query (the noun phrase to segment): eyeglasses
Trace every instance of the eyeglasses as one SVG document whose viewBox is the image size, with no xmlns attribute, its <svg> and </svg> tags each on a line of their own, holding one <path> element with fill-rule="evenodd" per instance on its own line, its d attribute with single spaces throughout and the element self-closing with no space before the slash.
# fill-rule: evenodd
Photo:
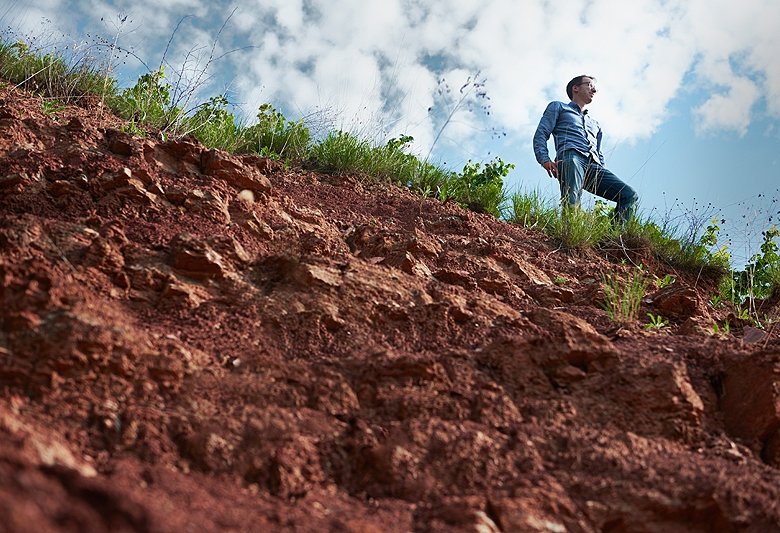
<svg viewBox="0 0 780 533">
<path fill-rule="evenodd" d="M 596 90 L 596 86 L 591 82 L 582 82 L 576 85 L 580 86 L 585 85 L 586 85 L 591 89 Z"/>
</svg>

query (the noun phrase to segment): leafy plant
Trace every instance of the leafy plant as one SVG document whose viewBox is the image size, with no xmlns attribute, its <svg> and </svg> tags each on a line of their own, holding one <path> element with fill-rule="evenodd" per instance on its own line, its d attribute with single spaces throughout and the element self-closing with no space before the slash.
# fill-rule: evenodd
<svg viewBox="0 0 780 533">
<path fill-rule="evenodd" d="M 661 278 L 655 277 L 655 281 L 659 289 L 664 288 L 674 283 L 675 283 L 676 279 L 674 275 L 668 274 Z"/>
<path fill-rule="evenodd" d="M 65 110 L 65 106 L 63 105 L 55 99 L 45 99 L 42 103 L 42 109 L 44 113 L 50 116 L 56 117 L 57 114 Z"/>
<path fill-rule="evenodd" d="M 320 143 L 313 146 L 310 155 L 310 159 L 316 169 L 328 172 L 351 173 L 361 173 L 370 153 L 370 145 L 367 141 L 358 139 L 355 135 L 344 131 L 330 132 Z"/>
<path fill-rule="evenodd" d="M 775 225 L 763 232 L 763 242 L 760 248 L 760 252 L 753 255 L 743 271 L 733 272 L 732 277 L 725 286 L 727 297 L 737 305 L 747 303 L 752 306 L 754 300 L 768 298 L 780 285 L 780 254 L 778 254 L 778 246 L 775 240 L 780 235 L 780 231 Z"/>
<path fill-rule="evenodd" d="M 460 174 L 453 174 L 449 184 L 449 192 L 452 198 L 465 207 L 475 211 L 488 213 L 497 217 L 501 217 L 501 209 L 507 198 L 507 194 L 503 186 L 503 180 L 516 165 L 504 162 L 499 156 L 489 162 L 483 165 L 478 162 L 468 161 Z"/>
<path fill-rule="evenodd" d="M 649 318 L 650 322 L 643 327 L 648 330 L 656 330 L 664 328 L 668 325 L 668 320 L 664 319 L 661 315 L 655 315 L 651 313 L 646 314 Z"/>
<path fill-rule="evenodd" d="M 111 102 L 112 106 L 120 115 L 129 120 L 132 124 L 151 126 L 162 129 L 166 128 L 172 121 L 175 114 L 180 113 L 180 111 L 171 107 L 171 85 L 166 82 L 164 70 L 161 66 L 158 70 L 141 75 L 134 86 L 124 90 L 118 97 Z"/>
<path fill-rule="evenodd" d="M 202 104 L 192 116 L 186 121 L 186 129 L 207 147 L 212 148 L 217 148 L 229 151 L 235 151 L 241 142 L 241 130 L 234 117 L 226 108 L 229 102 L 225 96 L 221 95 L 209 99 L 206 103 Z"/>
<path fill-rule="evenodd" d="M 721 326 L 717 322 L 713 324 L 713 332 L 716 334 L 721 334 L 728 335 L 730 332 L 730 324 L 728 319 L 726 319 Z"/>
<path fill-rule="evenodd" d="M 620 323 L 627 323 L 637 318 L 641 303 L 649 284 L 641 270 L 632 273 L 628 279 L 624 281 L 615 276 L 603 276 L 602 285 L 604 295 L 604 308 L 611 320 Z"/>
<path fill-rule="evenodd" d="M 311 133 L 302 120 L 290 121 L 270 103 L 265 103 L 259 107 L 257 115 L 257 123 L 249 127 L 244 131 L 238 151 L 245 153 L 257 153 L 264 156 L 279 159 L 287 158 L 295 160 L 304 160 L 309 152 L 311 137 Z M 336 142 L 331 137 L 328 141 L 328 148 L 339 151 L 334 145 L 345 139 L 340 138 Z M 333 168 L 338 167 L 337 161 L 342 161 L 337 155 L 335 160 L 330 162 Z"/>
<path fill-rule="evenodd" d="M 746 307 L 737 306 L 735 309 L 737 318 L 741 320 L 745 320 L 746 321 L 750 319 L 750 309 Z"/>
<path fill-rule="evenodd" d="M 68 57 L 56 50 L 36 48 L 24 40 L 18 39 L 14 41 L 0 40 L 0 76 L 19 86 L 41 95 L 56 98 L 68 103 L 90 94 L 101 94 L 115 90 L 116 81 L 101 73 L 97 65 L 88 54 L 73 46 Z"/>
</svg>

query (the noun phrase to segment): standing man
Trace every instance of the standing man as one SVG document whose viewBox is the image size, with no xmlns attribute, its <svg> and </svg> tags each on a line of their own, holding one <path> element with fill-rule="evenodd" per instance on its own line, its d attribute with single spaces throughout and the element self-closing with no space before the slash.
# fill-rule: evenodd
<svg viewBox="0 0 780 533">
<path fill-rule="evenodd" d="M 604 157 L 601 149 L 602 131 L 597 121 L 590 117 L 586 106 L 591 103 L 596 93 L 595 78 L 585 75 L 574 77 L 567 85 L 566 92 L 571 101 L 567 104 L 559 101 L 549 103 L 540 121 L 533 139 L 533 147 L 536 158 L 550 176 L 559 179 L 562 206 L 579 206 L 583 188 L 598 196 L 617 203 L 615 210 L 615 218 L 620 224 L 627 221 L 638 198 L 634 190 L 604 166 Z M 548 153 L 547 142 L 551 134 L 554 138 L 556 161 L 551 160 Z"/>
</svg>

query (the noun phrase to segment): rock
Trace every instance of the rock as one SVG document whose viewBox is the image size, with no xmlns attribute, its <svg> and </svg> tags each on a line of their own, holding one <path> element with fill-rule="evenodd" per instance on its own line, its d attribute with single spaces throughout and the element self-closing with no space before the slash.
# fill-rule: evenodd
<svg viewBox="0 0 780 533">
<path fill-rule="evenodd" d="M 682 362 L 659 359 L 636 366 L 619 366 L 610 373 L 601 374 L 596 381 L 590 384 L 588 393 L 583 392 L 583 410 L 594 412 L 595 406 L 594 401 L 608 407 L 606 418 L 632 432 L 648 436 L 659 436 L 693 442 L 700 438 L 704 408 L 703 401 L 691 384 L 686 365 Z"/>
<path fill-rule="evenodd" d="M 124 132 L 117 130 L 107 130 L 106 135 L 108 145 L 108 149 L 115 154 L 127 157 L 131 156 L 139 147 L 138 143 L 134 140 L 132 136 Z"/>
<path fill-rule="evenodd" d="M 549 336 L 549 340 L 538 339 L 534 343 L 533 357 L 535 361 L 544 368 L 550 369 L 567 364 L 572 365 L 588 372 L 595 370 L 605 370 L 615 366 L 618 360 L 618 352 L 609 339 L 599 333 L 588 323 L 568 313 L 539 307 L 533 310 L 527 317 Z"/>
<path fill-rule="evenodd" d="M 537 500 L 530 498 L 503 498 L 492 502 L 492 507 L 501 531 L 514 531 L 528 533 L 567 533 L 569 530 L 561 520 L 561 509 L 557 512 L 547 511 L 544 507 L 555 507 L 560 505 L 557 501 L 541 498 Z"/>
<path fill-rule="evenodd" d="M 132 170 L 124 166 L 119 172 L 112 172 L 104 174 L 99 178 L 93 182 L 98 189 L 103 193 L 105 193 L 123 187 L 128 186 L 130 181 L 132 178 Z"/>
<path fill-rule="evenodd" d="M 340 271 L 331 267 L 308 264 L 300 264 L 294 269 L 293 277 L 297 282 L 305 286 L 320 284 L 331 287 L 337 287 L 341 285 L 342 281 L 342 275 Z"/>
<path fill-rule="evenodd" d="M 468 272 L 462 270 L 440 269 L 433 272 L 433 277 L 442 282 L 445 283 L 467 287 L 476 285 L 476 283 Z"/>
<path fill-rule="evenodd" d="M 573 302 L 575 298 L 575 292 L 567 287 L 562 287 L 554 285 L 537 284 L 533 284 L 525 288 L 527 293 L 541 304 L 548 306 L 555 306 L 564 303 L 568 304 Z"/>
<path fill-rule="evenodd" d="M 86 252 L 84 258 L 84 263 L 89 266 L 93 266 L 106 273 L 115 273 L 123 269 L 125 265 L 125 259 L 120 249 L 110 241 L 101 236 L 93 240 Z"/>
<path fill-rule="evenodd" d="M 680 326 L 679 333 L 682 335 L 704 335 L 710 337 L 715 335 L 714 323 L 710 318 L 703 316 L 690 316 L 683 321 Z"/>
<path fill-rule="evenodd" d="M 675 283 L 659 290 L 649 295 L 645 300 L 657 310 L 659 314 L 665 317 L 676 318 L 685 318 L 693 316 L 698 316 L 704 314 L 703 307 L 696 291 L 690 287 Z"/>
<path fill-rule="evenodd" d="M 9 434 L 17 436 L 15 446 L 26 455 L 41 465 L 63 467 L 76 472 L 82 476 L 89 478 L 97 476 L 97 472 L 94 467 L 75 457 L 71 450 L 67 447 L 54 435 L 48 435 L 25 423 L 17 416 L 2 409 L 0 413 L 0 434 Z"/>
<path fill-rule="evenodd" d="M 768 464 L 776 468 L 780 468 L 780 431 L 775 431 L 771 437 L 767 439 L 761 454 L 764 461 Z"/>
<path fill-rule="evenodd" d="M 765 340 L 767 336 L 766 332 L 760 329 L 750 326 L 743 326 L 743 342 L 750 344 L 761 342 Z"/>
<path fill-rule="evenodd" d="M 725 370 L 723 381 L 723 394 L 719 405 L 723 411 L 726 428 L 731 435 L 750 441 L 757 445 L 766 442 L 780 427 L 780 363 L 776 354 L 761 354 L 734 360 Z"/>
<path fill-rule="evenodd" d="M 176 236 L 171 243 L 170 264 L 176 269 L 188 276 L 198 279 L 206 279 L 225 276 L 229 267 L 220 255 L 205 242 L 185 233 Z"/>
<path fill-rule="evenodd" d="M 509 271 L 520 279 L 524 284 L 539 285 L 553 285 L 552 281 L 546 273 L 537 267 L 517 257 L 498 257 L 499 260 L 509 265 Z"/>
<path fill-rule="evenodd" d="M 0 176 L 0 191 L 2 191 L 6 194 L 18 193 L 22 191 L 25 185 L 32 181 L 28 173 L 23 172 L 4 175 L 6 176 Z"/>
<path fill-rule="evenodd" d="M 207 190 L 194 189 L 191 191 L 186 192 L 186 197 L 181 205 L 185 209 L 195 214 L 202 214 L 211 220 L 220 224 L 227 225 L 231 223 L 231 218 L 229 208 L 229 202 L 215 191 Z M 171 203 L 177 203 L 180 199 L 174 195 Z"/>
<path fill-rule="evenodd" d="M 420 256 L 425 256 L 434 259 L 441 253 L 442 249 L 441 245 L 429 235 L 417 228 L 415 228 L 413 233 L 404 244 L 406 250 Z"/>
<path fill-rule="evenodd" d="M 246 264 L 250 262 L 251 258 L 239 241 L 229 235 L 218 235 L 209 238 L 206 242 L 211 248 L 223 257 L 228 259 L 234 264 Z"/>
<path fill-rule="evenodd" d="M 60 198 L 74 195 L 82 191 L 75 183 L 65 180 L 56 180 L 47 187 L 48 192 L 55 198 Z"/>
<path fill-rule="evenodd" d="M 529 340 L 521 337 L 509 337 L 494 340 L 476 353 L 476 360 L 494 373 L 497 382 L 516 398 L 520 398 L 531 395 L 544 395 L 552 393 L 553 389 L 551 383 L 540 366 L 533 359 L 531 354 L 534 347 Z"/>
<path fill-rule="evenodd" d="M 75 132 L 84 130 L 84 125 L 82 121 L 77 117 L 72 117 L 69 121 L 65 127 L 70 131 L 74 131 Z"/>
<path fill-rule="evenodd" d="M 210 298 L 208 291 L 204 288 L 178 281 L 170 281 L 162 291 L 157 304 L 163 307 L 169 306 L 193 309 L 198 308 L 204 301 L 208 301 Z"/>
<path fill-rule="evenodd" d="M 433 276 L 429 268 L 422 262 L 418 260 L 409 252 L 402 252 L 400 253 L 392 254 L 381 261 L 381 264 L 397 268 L 408 274 L 424 278 L 429 278 Z"/>
<path fill-rule="evenodd" d="M 159 163 L 168 171 L 194 174 L 199 172 L 201 156 L 203 149 L 202 145 L 189 140 L 179 139 L 162 143 L 151 149 L 143 151 L 145 158 L 151 163 Z"/>
<path fill-rule="evenodd" d="M 237 196 L 238 199 L 247 203 L 248 204 L 253 204 L 255 201 L 255 195 L 252 190 L 247 189 L 243 189 Z"/>
<path fill-rule="evenodd" d="M 180 206 L 184 204 L 187 199 L 189 194 L 189 190 L 183 187 L 179 186 L 173 186 L 171 187 L 167 187 L 165 193 L 165 197 L 168 201 L 174 205 Z"/>
<path fill-rule="evenodd" d="M 204 173 L 226 181 L 229 184 L 241 190 L 245 189 L 257 192 L 269 192 L 271 189 L 271 184 L 267 177 L 256 170 L 256 168 L 246 166 L 235 158 L 219 150 L 212 149 L 208 151 L 203 152 L 201 158 L 201 167 Z"/>
</svg>

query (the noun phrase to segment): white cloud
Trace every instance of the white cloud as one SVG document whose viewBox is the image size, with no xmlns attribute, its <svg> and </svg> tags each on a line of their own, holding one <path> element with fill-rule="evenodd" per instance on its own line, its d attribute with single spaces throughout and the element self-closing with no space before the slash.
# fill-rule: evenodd
<svg viewBox="0 0 780 533">
<path fill-rule="evenodd" d="M 748 79 L 736 77 L 728 82 L 729 90 L 725 93 L 714 94 L 703 104 L 694 110 L 698 119 L 697 130 L 703 132 L 718 130 L 733 130 L 742 135 L 746 133 L 751 120 L 751 111 L 760 95 L 758 87 Z"/>
<path fill-rule="evenodd" d="M 327 107 L 338 108 L 345 123 L 365 126 L 370 120 L 389 128 L 388 134 L 414 134 L 420 151 L 432 142 L 437 129 L 436 114 L 426 110 L 443 102 L 435 90 L 442 75 L 453 88 L 465 81 L 465 75 L 479 71 L 486 77 L 492 110 L 489 123 L 527 144 L 544 107 L 549 99 L 565 99 L 564 86 L 570 77 L 584 72 L 598 77 L 599 93 L 592 108 L 612 139 L 633 142 L 651 136 L 666 118 L 670 102 L 684 91 L 699 100 L 691 116 L 701 132 L 724 129 L 744 134 L 762 101 L 769 114 L 780 117 L 780 64 L 775 57 L 780 45 L 780 3 L 775 0 L 637 0 L 630 2 L 617 0 L 419 0 L 256 0 L 239 2 L 237 12 L 220 41 L 221 50 L 250 45 L 255 47 L 231 55 L 219 70 L 250 108 L 268 100 L 292 112 Z M 155 64 L 180 17 L 192 14 L 178 32 L 171 54 L 179 58 L 194 46 L 208 46 L 232 8 L 226 3 L 197 0 L 120 0 L 83 3 L 42 0 L 24 16 L 68 20 L 79 9 L 86 26 L 127 11 L 134 23 L 122 40 L 133 43 L 139 55 Z M 486 133 L 477 124 L 480 114 L 457 116 L 445 135 L 461 144 L 482 142 Z"/>
</svg>

